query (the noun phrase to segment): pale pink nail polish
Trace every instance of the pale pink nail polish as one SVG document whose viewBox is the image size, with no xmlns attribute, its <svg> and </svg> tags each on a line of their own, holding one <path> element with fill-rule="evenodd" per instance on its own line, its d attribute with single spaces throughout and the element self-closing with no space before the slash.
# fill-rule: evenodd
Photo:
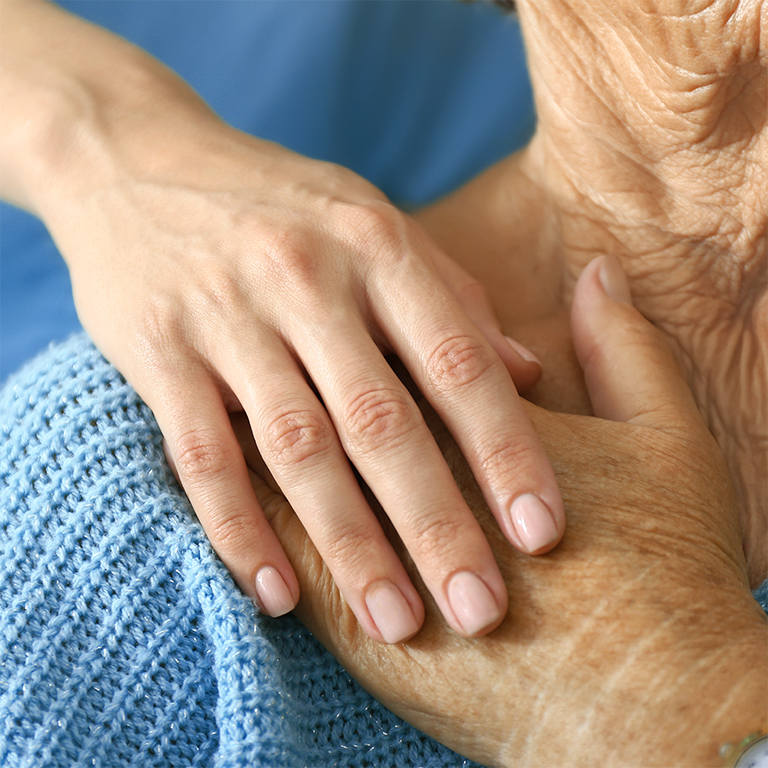
<svg viewBox="0 0 768 768">
<path fill-rule="evenodd" d="M 520 496 L 514 501 L 508 513 L 508 523 L 514 530 L 524 550 L 528 553 L 533 553 L 554 542 L 559 538 L 559 532 L 552 514 L 548 508 L 540 498 L 533 494 L 528 493 Z"/>
<path fill-rule="evenodd" d="M 266 566 L 259 570 L 255 580 L 257 597 L 256 601 L 260 610 L 270 616 L 275 617 L 281 616 L 293 610 L 295 602 L 285 582 L 280 574 L 275 568 Z"/>
<path fill-rule="evenodd" d="M 448 599 L 455 617 L 464 633 L 469 636 L 475 635 L 498 621 L 501 615 L 501 611 L 494 596 L 483 580 L 473 573 L 466 571 L 455 574 L 451 579 L 447 588 Z"/>
<path fill-rule="evenodd" d="M 386 581 L 377 581 L 368 588 L 365 599 L 366 606 L 371 617 L 386 643 L 392 644 L 401 642 L 409 638 L 418 631 L 419 625 L 409 604 L 400 590 L 393 583 Z"/>
<path fill-rule="evenodd" d="M 515 340 L 507 336 L 504 337 L 510 345 L 525 361 L 534 363 L 540 366 L 542 366 L 541 362 L 536 355 L 527 348 Z"/>
</svg>

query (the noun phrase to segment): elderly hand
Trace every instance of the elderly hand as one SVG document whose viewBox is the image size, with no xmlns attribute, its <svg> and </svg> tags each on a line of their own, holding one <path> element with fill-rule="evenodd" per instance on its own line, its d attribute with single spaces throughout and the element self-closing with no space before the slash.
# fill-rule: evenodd
<svg viewBox="0 0 768 768">
<path fill-rule="evenodd" d="M 666 333 L 707 424 L 723 450 L 735 488 L 752 586 L 768 577 L 768 294 L 768 210 L 764 201 L 768 180 L 768 47 L 766 4 L 761 1 L 672 2 L 524 0 L 518 3 L 539 116 L 537 133 L 529 149 L 503 163 L 420 217 L 439 244 L 487 286 L 507 332 L 530 347 L 545 364 L 542 385 L 533 395 L 538 402 L 575 412 L 589 406 L 564 372 L 573 360 L 566 341 L 556 350 L 541 340 L 555 328 L 567 339 L 567 311 L 577 277 L 592 258 L 605 252 L 617 255 L 630 279 L 636 305 L 645 316 Z"/>
<path fill-rule="evenodd" d="M 730 483 L 721 454 L 701 420 L 688 387 L 660 333 L 631 306 L 628 286 L 616 260 L 599 258 L 587 267 L 576 286 L 572 317 L 575 343 L 596 417 L 553 414 L 532 406 L 528 410 L 556 469 L 569 517 L 568 533 L 558 549 L 541 558 L 526 558 L 507 548 L 458 449 L 434 415 L 427 416 L 458 481 L 492 541 L 513 598 L 508 618 L 488 637 L 470 641 L 449 632 L 430 601 L 425 630 L 401 647 L 378 646 L 364 637 L 297 519 L 271 480 L 252 475 L 257 492 L 300 577 L 303 595 L 297 613 L 368 690 L 408 721 L 467 756 L 492 766 L 642 768 L 719 766 L 718 748 L 764 726 L 768 684 L 764 663 L 768 642 L 765 617 L 749 593 Z M 258 453 L 249 449 L 249 462 L 259 467 Z"/>
</svg>

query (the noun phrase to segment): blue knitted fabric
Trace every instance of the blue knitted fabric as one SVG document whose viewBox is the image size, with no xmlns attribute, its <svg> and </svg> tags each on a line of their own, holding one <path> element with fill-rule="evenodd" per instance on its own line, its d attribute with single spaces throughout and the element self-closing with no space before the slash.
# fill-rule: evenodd
<svg viewBox="0 0 768 768">
<path fill-rule="evenodd" d="M 6 768 L 159 766 L 279 767 L 352 766 L 356 768 L 465 766 L 469 763 L 401 721 L 362 690 L 296 620 L 259 618 L 216 558 L 188 504 L 165 465 L 159 431 L 148 408 L 84 337 L 77 336 L 43 354 L 8 381 L 0 394 L 0 652 L 0 764 Z"/>
<path fill-rule="evenodd" d="M 84 337 L 78 336 L 42 355 L 9 380 L 0 394 L 0 552 L 0 764 L 6 768 L 88 768 L 217 766 L 221 768 L 324 768 L 332 766 L 362 768 L 439 768 L 473 765 L 407 725 L 364 692 L 293 618 L 274 620 L 257 616 L 216 557 L 164 462 L 160 434 L 148 408 Z M 766 608 L 768 582 L 755 594 Z"/>
</svg>

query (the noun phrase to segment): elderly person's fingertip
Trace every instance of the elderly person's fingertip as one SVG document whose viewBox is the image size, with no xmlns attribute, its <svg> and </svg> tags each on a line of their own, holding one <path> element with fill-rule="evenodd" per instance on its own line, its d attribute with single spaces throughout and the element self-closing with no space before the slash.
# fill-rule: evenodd
<svg viewBox="0 0 768 768">
<path fill-rule="evenodd" d="M 517 391 L 524 393 L 536 384 L 541 377 L 543 369 L 542 363 L 537 356 L 526 347 L 510 337 L 502 336 L 508 347 L 508 351 L 498 349 L 499 353 L 513 380 Z"/>
<path fill-rule="evenodd" d="M 626 274 L 618 258 L 609 254 L 601 258 L 598 274 L 599 281 L 603 290 L 610 299 L 614 301 L 627 304 L 632 305 L 632 297 L 629 282 Z"/>
</svg>

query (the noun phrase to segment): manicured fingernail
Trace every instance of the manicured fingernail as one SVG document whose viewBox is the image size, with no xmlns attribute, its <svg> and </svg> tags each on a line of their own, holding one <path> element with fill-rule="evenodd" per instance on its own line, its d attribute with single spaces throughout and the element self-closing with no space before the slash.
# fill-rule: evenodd
<svg viewBox="0 0 768 768">
<path fill-rule="evenodd" d="M 419 625 L 409 604 L 400 590 L 393 583 L 386 581 L 378 581 L 368 588 L 365 599 L 366 606 L 372 619 L 386 643 L 392 644 L 401 642 L 409 638 L 418 631 Z"/>
<path fill-rule="evenodd" d="M 469 636 L 475 635 L 498 621 L 502 614 L 495 598 L 485 583 L 476 574 L 469 572 L 459 572 L 452 577 L 447 588 L 448 599 L 455 617 L 465 634 Z"/>
<path fill-rule="evenodd" d="M 599 276 L 600 282 L 605 292 L 612 300 L 632 305 L 631 291 L 627 277 L 618 259 L 612 255 L 608 255 L 603 258 L 603 262 L 599 270 Z"/>
<path fill-rule="evenodd" d="M 533 494 L 527 493 L 516 498 L 508 513 L 508 522 L 514 530 L 520 543 L 525 551 L 530 554 L 536 552 L 555 541 L 559 538 L 559 532 L 552 513 L 540 498 Z"/>
<path fill-rule="evenodd" d="M 505 338 L 512 347 L 524 360 L 537 364 L 541 366 L 541 362 L 535 354 L 518 342 L 509 337 L 505 336 Z"/>
<path fill-rule="evenodd" d="M 294 600 L 285 582 L 279 572 L 274 567 L 264 567 L 257 573 L 256 582 L 257 604 L 260 610 L 270 616 L 275 617 L 281 616 L 292 611 L 295 606 Z"/>
</svg>

